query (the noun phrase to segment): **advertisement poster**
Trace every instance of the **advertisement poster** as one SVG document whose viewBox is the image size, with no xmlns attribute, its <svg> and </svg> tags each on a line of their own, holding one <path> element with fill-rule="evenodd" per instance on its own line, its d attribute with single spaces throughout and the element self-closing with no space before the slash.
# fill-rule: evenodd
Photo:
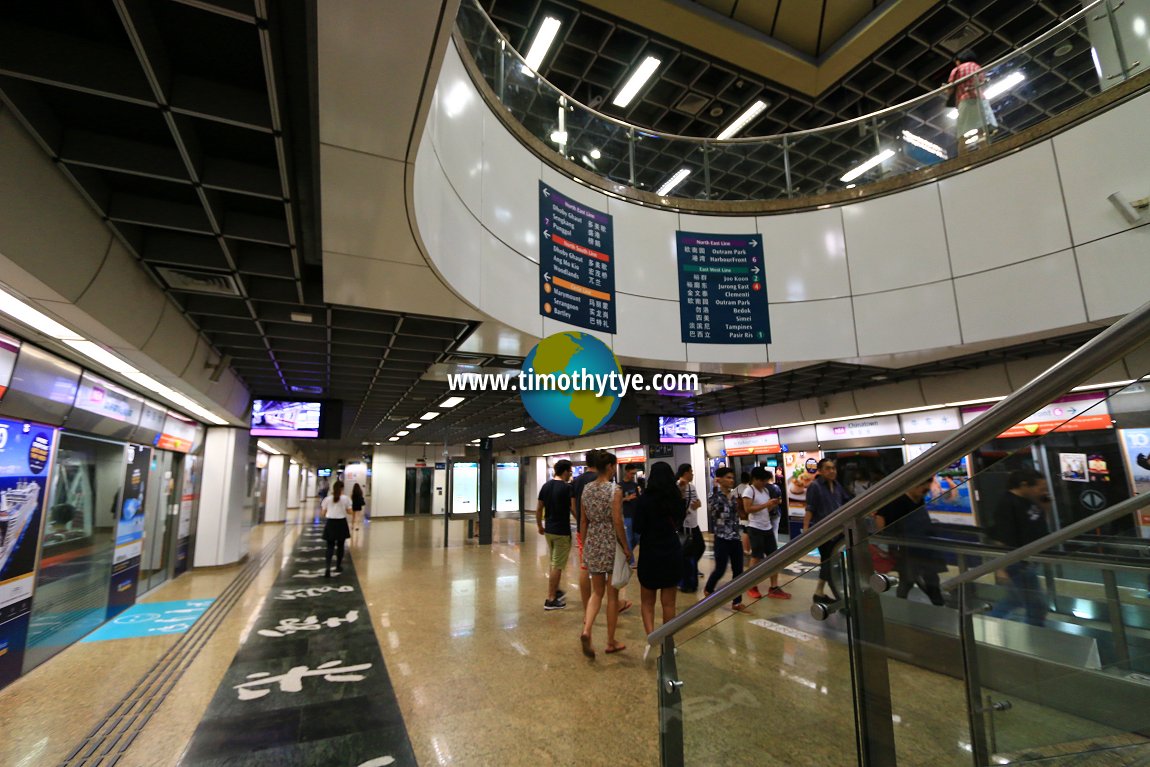
<svg viewBox="0 0 1150 767">
<path fill-rule="evenodd" d="M 975 524 L 971 499 L 967 456 L 963 457 L 940 471 L 935 475 L 926 506 L 933 519 L 941 523 L 971 525 Z M 908 463 L 932 447 L 934 443 L 917 443 L 905 445 L 905 456 Z"/>
<path fill-rule="evenodd" d="M 192 518 L 198 498 L 199 474 L 200 468 L 197 456 L 189 455 L 184 460 L 177 534 L 177 547 L 174 573 L 177 577 L 188 569 Z"/>
<path fill-rule="evenodd" d="M 762 238 L 756 234 L 732 235 L 677 231 L 676 238 L 680 304 L 681 340 L 685 343 L 760 344 L 771 342 L 771 336 Z"/>
<path fill-rule="evenodd" d="M 1087 458 L 1085 453 L 1059 453 L 1059 459 L 1060 473 L 1061 477 L 1064 481 L 1081 482 L 1085 482 L 1089 481 L 1087 475 Z"/>
<path fill-rule="evenodd" d="M 49 465 L 56 433 L 52 427 L 0 418 L 0 688 L 19 677 L 22 665 L 34 584 L 34 575 L 42 516 L 47 502 Z"/>
<path fill-rule="evenodd" d="M 1124 429 L 1120 430 L 1124 452 L 1130 474 L 1133 493 L 1137 495 L 1150 492 L 1150 429 Z M 1150 508 L 1144 507 L 1138 511 L 1138 525 L 1141 538 L 1150 538 Z"/>
<path fill-rule="evenodd" d="M 784 452 L 784 470 L 786 479 L 787 505 L 790 516 L 801 518 L 805 515 L 806 495 L 807 490 L 817 475 L 817 463 L 823 456 L 822 451 L 817 451 Z"/>
<path fill-rule="evenodd" d="M 4 396 L 11 378 L 21 343 L 19 340 L 0 332 L 0 400 Z"/>
<path fill-rule="evenodd" d="M 151 456 L 151 448 L 138 445 L 127 445 L 125 474 L 119 513 L 116 526 L 116 538 L 107 615 L 110 619 L 132 605 L 136 597 L 144 536 L 145 496 Z"/>
<path fill-rule="evenodd" d="M 614 257 L 612 216 L 578 203 L 541 182 L 539 186 L 540 242 L 540 314 L 571 325 L 614 334 L 616 330 Z"/>
</svg>

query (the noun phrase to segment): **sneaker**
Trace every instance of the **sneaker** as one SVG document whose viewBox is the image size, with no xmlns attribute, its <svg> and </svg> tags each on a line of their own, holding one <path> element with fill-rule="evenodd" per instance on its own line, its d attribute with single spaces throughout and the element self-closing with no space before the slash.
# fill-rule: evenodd
<svg viewBox="0 0 1150 767">
<path fill-rule="evenodd" d="M 562 609 L 566 607 L 566 602 L 561 602 L 557 599 L 555 600 L 545 600 L 544 605 L 544 609 L 547 611 Z"/>
<path fill-rule="evenodd" d="M 749 598 L 757 600 L 762 598 L 763 596 L 757 587 L 753 587 L 747 591 Z"/>
<path fill-rule="evenodd" d="M 791 599 L 792 595 L 784 590 L 780 587 L 771 587 L 768 591 L 768 598 L 781 599 Z"/>
<path fill-rule="evenodd" d="M 816 603 L 827 604 L 833 603 L 833 599 L 824 595 L 818 594 L 814 594 L 812 597 L 812 601 Z"/>
<path fill-rule="evenodd" d="M 566 593 L 561 590 L 557 590 L 556 595 L 555 601 L 561 603 L 566 604 Z"/>
</svg>

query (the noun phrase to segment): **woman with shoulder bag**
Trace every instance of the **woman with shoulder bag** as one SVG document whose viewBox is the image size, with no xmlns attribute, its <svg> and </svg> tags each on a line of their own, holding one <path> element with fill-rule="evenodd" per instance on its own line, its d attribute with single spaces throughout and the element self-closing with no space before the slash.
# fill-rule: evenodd
<svg viewBox="0 0 1150 767">
<path fill-rule="evenodd" d="M 595 456 L 596 479 L 584 488 L 581 498 L 580 532 L 583 543 L 583 563 L 590 575 L 592 591 L 587 603 L 581 637 L 582 653 L 589 658 L 595 658 L 595 651 L 592 646 L 592 629 L 606 594 L 607 604 L 607 640 L 606 653 L 611 654 L 623 650 L 626 646 L 616 641 L 615 634 L 620 610 L 618 589 L 612 582 L 612 575 L 617 559 L 617 547 L 622 550 L 624 566 L 632 557 L 622 516 L 622 491 L 612 480 L 616 471 L 617 460 L 614 454 L 604 451 Z"/>
</svg>

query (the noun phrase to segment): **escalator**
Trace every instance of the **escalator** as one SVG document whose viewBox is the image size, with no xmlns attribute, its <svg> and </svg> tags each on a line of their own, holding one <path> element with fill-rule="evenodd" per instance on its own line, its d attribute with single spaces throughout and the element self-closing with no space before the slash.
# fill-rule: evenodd
<svg viewBox="0 0 1150 767">
<path fill-rule="evenodd" d="M 652 633 L 648 641 L 659 649 L 660 740 L 662 764 L 977 765 L 1018 764 L 1081 765 L 1150 765 L 1150 548 L 1145 512 L 1150 511 L 1150 495 L 1118 456 L 1104 457 L 1112 486 L 1104 493 L 1089 492 L 1103 465 L 1068 437 L 1108 412 L 1111 429 L 1146 427 L 1150 414 L 1117 406 L 1141 396 L 1150 373 L 1150 308 L 1149 303 L 915 460 L 899 469 L 760 564 Z M 1076 410 L 1044 433 L 1012 439 L 1005 450 L 1000 436 L 1047 403 L 1066 396 L 1119 359 L 1131 376 L 1090 407 Z M 934 523 L 928 509 L 960 495 L 979 499 L 978 527 Z M 757 600 L 746 613 L 729 611 L 729 603 L 775 571 L 794 600 Z M 941 469 L 993 442 L 966 483 L 941 491 L 933 479 Z M 843 542 L 830 558 L 831 582 L 826 603 L 811 601 L 820 566 L 815 547 L 840 536 Z M 1029 534 L 1014 537 L 1009 519 L 1019 519 Z"/>
</svg>

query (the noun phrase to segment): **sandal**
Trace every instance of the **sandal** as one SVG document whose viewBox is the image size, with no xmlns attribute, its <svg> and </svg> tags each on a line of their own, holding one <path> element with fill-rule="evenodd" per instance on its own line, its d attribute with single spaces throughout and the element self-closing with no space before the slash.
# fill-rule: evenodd
<svg viewBox="0 0 1150 767">
<path fill-rule="evenodd" d="M 618 611 L 620 614 L 624 612 L 633 607 L 633 602 L 629 601 L 625 601 L 623 605 L 619 607 Z"/>
<path fill-rule="evenodd" d="M 737 604 L 733 604 L 731 607 L 732 611 L 737 612 L 745 612 L 749 610 L 748 606 L 741 603 Z"/>
<path fill-rule="evenodd" d="M 590 659 L 594 659 L 596 656 L 595 650 L 591 647 L 591 637 L 581 634 L 580 638 L 582 647 L 582 651 L 585 656 Z"/>
<path fill-rule="evenodd" d="M 610 645 L 606 648 L 605 652 L 608 654 L 612 654 L 620 652 L 626 649 L 626 645 L 618 644 Z"/>
</svg>

